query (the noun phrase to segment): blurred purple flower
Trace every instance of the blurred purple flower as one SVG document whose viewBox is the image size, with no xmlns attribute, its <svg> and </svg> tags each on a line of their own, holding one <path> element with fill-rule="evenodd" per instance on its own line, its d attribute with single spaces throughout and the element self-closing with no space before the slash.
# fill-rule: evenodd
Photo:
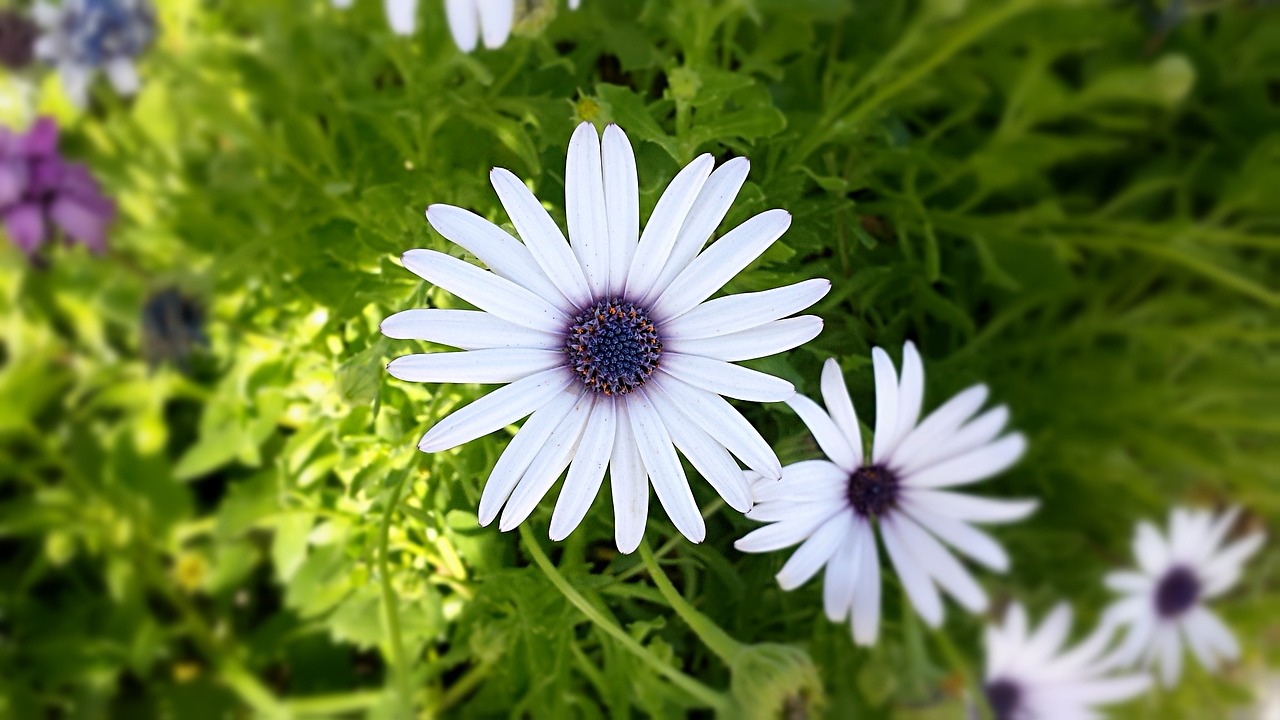
<svg viewBox="0 0 1280 720">
<path fill-rule="evenodd" d="M 0 216 L 10 237 L 30 257 L 60 229 L 69 240 L 81 243 L 95 252 L 105 251 L 106 231 L 116 215 L 116 203 L 103 194 L 99 185 L 84 165 L 65 161 L 57 152 L 59 127 L 51 118 L 40 118 L 24 135 L 0 126 Z"/>
</svg>

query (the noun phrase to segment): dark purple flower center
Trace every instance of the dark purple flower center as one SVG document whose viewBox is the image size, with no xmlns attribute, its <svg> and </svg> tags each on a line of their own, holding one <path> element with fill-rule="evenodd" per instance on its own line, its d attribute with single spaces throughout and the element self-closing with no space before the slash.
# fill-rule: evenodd
<svg viewBox="0 0 1280 720">
<path fill-rule="evenodd" d="M 1201 589 L 1199 580 L 1191 570 L 1183 566 L 1175 566 L 1166 573 L 1156 588 L 1155 603 L 1157 611 L 1162 617 L 1169 618 L 1180 615 L 1192 607 L 1198 600 Z"/>
<path fill-rule="evenodd" d="M 30 64 L 33 59 L 35 42 L 39 34 L 39 28 L 22 13 L 12 10 L 1 10 L 0 15 L 0 64 L 12 69 L 21 69 Z"/>
<path fill-rule="evenodd" d="M 1014 720 L 1022 699 L 1022 691 L 1019 685 L 1007 679 L 999 679 L 986 685 L 984 691 L 993 715 L 994 720 Z"/>
<path fill-rule="evenodd" d="M 616 297 L 598 302 L 575 317 L 566 333 L 564 350 L 569 357 L 569 366 L 588 389 L 602 395 L 625 395 L 643 386 L 658 366 L 663 347 L 655 326 L 644 308 Z"/>
<path fill-rule="evenodd" d="M 899 494 L 900 482 L 896 474 L 887 467 L 881 465 L 861 466 L 851 474 L 848 481 L 847 496 L 855 511 L 866 517 L 880 517 L 895 506 Z"/>
</svg>

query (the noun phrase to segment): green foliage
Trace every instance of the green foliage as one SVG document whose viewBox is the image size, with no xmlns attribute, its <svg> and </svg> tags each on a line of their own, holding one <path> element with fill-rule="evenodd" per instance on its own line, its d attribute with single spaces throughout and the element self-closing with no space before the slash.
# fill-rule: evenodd
<svg viewBox="0 0 1280 720">
<path fill-rule="evenodd" d="M 731 544 L 751 527 L 695 480 L 709 528 L 704 545 L 689 545 L 655 509 L 640 557 L 616 554 L 607 496 L 565 543 L 547 542 L 548 501 L 519 535 L 476 526 L 475 504 L 507 432 L 429 457 L 414 448 L 427 426 L 486 391 L 478 386 L 421 386 L 386 379 L 382 363 L 415 347 L 381 338 L 377 323 L 395 310 L 461 302 L 416 280 L 396 259 L 413 246 L 461 253 L 428 228 L 421 211 L 432 202 L 456 204 L 506 224 L 486 172 L 499 165 L 526 179 L 561 222 L 566 140 L 577 120 L 622 123 L 637 149 L 644 215 L 680 166 L 702 152 L 751 157 L 751 175 L 724 228 L 768 207 L 788 208 L 795 223 L 777 247 L 729 286 L 735 293 L 821 276 L 836 286 L 817 308 L 827 328 L 810 346 L 757 364 L 814 395 L 821 361 L 838 357 L 866 421 L 872 404 L 869 347 L 915 339 L 926 357 L 929 407 L 971 382 L 986 381 L 1032 440 L 1027 458 L 981 491 L 1043 500 L 1032 520 L 996 531 L 1015 559 L 1009 575 L 981 577 L 999 602 L 1017 597 L 1040 613 L 1065 596 L 1090 623 L 1108 598 L 1099 578 L 1128 559 L 1132 524 L 1178 503 L 1245 505 L 1251 524 L 1280 528 L 1280 202 L 1280 16 L 1250 3 L 1227 3 L 1158 28 L 1131 5 L 1060 1 L 848 3 L 837 0 L 586 0 L 578 13 L 541 11 L 503 49 L 464 57 L 452 48 L 439 2 L 425 2 L 415 38 L 391 36 L 376 1 L 339 14 L 317 0 L 162 3 L 162 34 L 134 103 L 99 94 L 92 112 L 74 114 L 50 80 L 38 88 L 40 108 L 69 124 L 63 146 L 91 165 L 124 209 L 107 258 L 59 247 L 44 270 L 29 267 L 9 242 L 0 246 L 0 717 L 137 717 L 676 716 L 713 710 L 729 716 L 956 717 L 977 697 L 983 621 L 952 608 L 943 631 L 922 627 L 888 576 L 882 641 L 867 651 L 822 616 L 819 582 L 784 594 L 772 579 L 786 555 L 742 556 Z M 1220 608 L 1244 642 L 1245 660 L 1217 678 L 1193 668 L 1181 686 L 1121 709 L 1123 717 L 1215 718 L 1249 702 L 1260 676 L 1279 661 L 1280 553 L 1267 548 Z M 151 367 L 141 316 L 147 297 L 174 286 L 207 308 L 209 345 Z M 787 463 L 817 452 L 802 425 L 783 407 L 743 407 Z"/>
</svg>

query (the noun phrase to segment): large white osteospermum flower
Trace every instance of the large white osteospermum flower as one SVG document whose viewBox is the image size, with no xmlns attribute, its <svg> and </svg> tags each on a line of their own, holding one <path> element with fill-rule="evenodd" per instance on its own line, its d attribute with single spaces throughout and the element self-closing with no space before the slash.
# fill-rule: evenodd
<svg viewBox="0 0 1280 720">
<path fill-rule="evenodd" d="M 984 679 L 984 692 L 994 720 L 1084 720 L 1097 717 L 1096 706 L 1121 702 L 1137 696 L 1150 686 L 1150 678 L 1142 674 L 1112 675 L 1116 663 L 1114 656 L 1107 652 L 1114 634 L 1112 627 L 1102 626 L 1079 645 L 1069 649 L 1062 648 L 1072 626 L 1070 607 L 1060 604 L 1035 631 L 1029 631 L 1027 615 L 1021 604 L 1013 604 L 1006 613 L 1004 626 L 989 626 L 986 635 L 987 664 Z"/>
<path fill-rule="evenodd" d="M 1004 571 L 1010 561 L 999 544 L 969 523 L 1009 522 L 1023 518 L 1035 509 L 1035 501 L 1003 501 L 979 498 L 942 489 L 982 480 L 1011 466 L 1025 450 L 1025 438 L 1018 432 L 999 437 L 1009 416 L 1002 405 L 971 419 L 988 397 L 985 385 L 965 390 L 917 424 L 922 404 L 925 372 L 914 344 L 906 343 L 901 381 L 886 351 L 873 349 L 876 396 L 876 416 L 872 454 L 865 460 L 857 416 L 837 362 L 828 359 L 820 381 L 826 410 L 800 394 L 787 401 L 813 433 L 827 459 L 804 461 L 784 467 L 780 483 L 758 477 L 751 486 L 756 505 L 746 517 L 771 524 L 740 538 L 734 546 L 745 552 L 769 552 L 803 542 L 776 576 L 786 590 L 797 588 L 825 566 L 824 608 L 833 623 L 852 616 L 852 633 L 857 644 L 875 643 L 880 613 L 879 561 L 873 521 L 878 525 L 889 556 L 915 608 L 932 627 L 942 624 L 943 609 L 935 582 L 975 613 L 986 608 L 987 596 L 943 543 L 993 569 Z"/>
<path fill-rule="evenodd" d="M 566 173 L 566 211 L 570 243 L 529 189 L 508 170 L 493 169 L 490 179 L 523 243 L 483 218 L 459 207 L 432 205 L 426 216 L 436 230 L 487 264 L 491 272 L 437 251 L 411 250 L 402 258 L 407 268 L 481 310 L 413 309 L 388 317 L 381 329 L 389 337 L 422 339 L 459 348 L 465 352 L 410 355 L 394 360 L 387 369 L 395 378 L 424 382 L 510 383 L 439 421 L 418 446 L 427 453 L 450 449 L 532 414 L 494 467 L 480 500 L 479 521 L 487 526 L 502 509 L 500 528 L 505 531 L 523 522 L 565 469 L 569 470 L 552 518 L 550 537 L 563 540 L 580 522 L 610 467 L 618 547 L 628 553 L 638 546 L 647 518 L 649 480 L 675 526 L 692 541 L 702 541 L 706 530 L 675 449 L 679 449 L 730 505 L 741 512 L 751 508 L 750 492 L 734 456 L 763 476 L 780 477 L 780 462 L 755 429 L 722 396 L 761 402 L 786 400 L 795 393 L 789 382 L 731 363 L 778 353 L 813 339 L 823 327 L 817 316 L 783 319 L 812 305 L 831 288 L 827 280 L 811 280 L 767 291 L 707 299 L 772 245 L 790 225 L 789 213 L 773 209 L 755 216 L 702 249 L 728 211 L 747 174 L 748 160 L 736 157 L 715 169 L 709 153 L 697 158 L 672 179 L 640 235 L 636 163 L 623 130 L 610 124 L 601 140 L 590 123 L 582 123 L 570 141 Z"/>
<path fill-rule="evenodd" d="M 1240 512 L 1236 507 L 1217 516 L 1208 511 L 1172 509 L 1167 540 L 1149 521 L 1137 526 L 1133 547 L 1139 570 L 1113 572 L 1104 579 L 1108 587 L 1125 595 L 1108 609 L 1107 621 L 1127 626 L 1128 633 L 1119 651 L 1123 661 L 1132 663 L 1142 660 L 1148 665 L 1159 665 L 1163 684 L 1171 687 L 1180 676 L 1184 641 L 1205 668 L 1213 671 L 1221 660 L 1233 660 L 1239 656 L 1239 645 L 1223 622 L 1204 606 L 1204 601 L 1221 595 L 1239 580 L 1243 563 L 1263 545 L 1264 533 L 1254 533 L 1223 547 L 1224 539 Z"/>
<path fill-rule="evenodd" d="M 42 30 L 35 47 L 37 57 L 56 66 L 68 96 L 78 107 L 86 104 L 90 85 L 97 70 L 103 70 L 118 94 L 131 97 L 141 85 L 133 60 L 146 49 L 154 37 L 156 27 L 153 9 L 148 0 L 66 0 L 59 6 L 40 1 L 33 7 L 33 17 Z"/>
</svg>

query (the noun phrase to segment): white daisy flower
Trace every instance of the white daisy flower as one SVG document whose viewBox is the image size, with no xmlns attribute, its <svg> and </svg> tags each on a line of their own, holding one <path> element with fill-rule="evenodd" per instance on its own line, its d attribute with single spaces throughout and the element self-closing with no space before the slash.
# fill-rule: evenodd
<svg viewBox="0 0 1280 720">
<path fill-rule="evenodd" d="M 446 11 L 449 28 L 456 44 L 464 52 L 471 52 L 476 49 L 478 43 L 481 39 L 487 49 L 494 49 L 501 47 L 509 38 L 515 19 L 515 0 L 446 0 Z"/>
<path fill-rule="evenodd" d="M 734 456 L 765 477 L 780 477 L 780 462 L 758 432 L 722 396 L 760 402 L 785 401 L 795 393 L 789 382 L 731 363 L 775 354 L 806 342 L 821 332 L 822 320 L 812 316 L 788 318 L 824 297 L 831 283 L 818 279 L 765 291 L 707 299 L 772 245 L 791 224 L 788 212 L 771 209 L 751 218 L 702 249 L 728 211 L 747 174 L 749 161 L 737 157 L 715 169 L 711 154 L 700 155 L 671 181 L 641 234 L 636 164 L 629 140 L 620 127 L 609 125 L 601 140 L 592 124 L 582 123 L 570 141 L 566 172 L 566 208 L 569 242 L 531 191 L 509 170 L 493 169 L 491 181 L 523 243 L 482 217 L 448 204 L 428 207 L 427 219 L 439 233 L 479 258 L 492 272 L 439 252 L 417 249 L 403 255 L 406 268 L 474 305 L 480 310 L 422 309 L 401 312 L 383 321 L 382 332 L 391 338 L 420 339 L 460 348 L 465 352 L 410 355 L 393 360 L 387 370 L 399 379 L 422 382 L 510 383 L 439 421 L 422 439 L 419 448 L 431 453 L 459 446 L 532 414 L 497 462 L 484 489 L 477 514 L 486 526 L 502 511 L 500 530 L 511 530 L 526 518 L 567 467 L 569 471 L 552 517 L 550 537 L 560 541 L 577 527 L 598 491 L 607 465 L 611 470 L 617 545 L 624 553 L 636 549 L 646 524 L 649 478 L 660 501 L 680 533 L 699 543 L 706 530 L 675 449 L 680 450 L 732 508 L 750 510 L 750 492 Z"/>
<path fill-rule="evenodd" d="M 745 552 L 770 552 L 803 542 L 776 576 L 786 591 L 801 586 L 825 566 L 824 609 L 834 623 L 852 616 L 852 633 L 857 644 L 872 645 L 877 637 L 880 612 L 879 562 L 873 522 L 877 523 L 887 552 L 914 606 L 930 626 L 940 626 L 944 612 L 935 582 L 973 612 L 985 610 L 988 601 L 983 590 L 942 543 L 997 571 L 1005 571 L 1010 561 L 999 543 L 969 523 L 1009 522 L 1024 518 L 1036 508 L 1036 502 L 985 499 L 942 489 L 978 481 L 1007 469 L 1023 454 L 1026 439 L 1018 432 L 1002 436 L 1009 410 L 1001 405 L 970 420 L 987 398 L 987 387 L 978 385 L 959 394 L 918 424 L 924 389 L 924 370 L 914 344 L 905 344 L 901 381 L 886 351 L 873 349 L 876 396 L 875 432 L 871 455 L 865 459 L 858 420 L 837 362 L 829 359 L 824 366 L 820 384 L 827 411 L 800 394 L 787 402 L 812 432 L 827 459 L 798 462 L 784 468 L 781 482 L 757 477 L 751 486 L 756 504 L 746 517 L 770 524 L 739 539 L 734 546 Z"/>
<path fill-rule="evenodd" d="M 1067 650 L 1063 646 L 1071 627 L 1071 610 L 1065 603 L 1057 606 L 1037 630 L 1029 631 L 1027 614 L 1020 604 L 1013 604 L 1006 613 L 1004 625 L 988 627 L 986 634 L 987 664 L 984 679 L 984 693 L 994 720 L 1081 720 L 1098 717 L 1097 706 L 1125 701 L 1143 693 L 1150 685 L 1150 678 L 1142 674 L 1113 675 L 1116 659 L 1107 652 L 1114 633 L 1112 627 L 1102 626 L 1081 643 Z"/>
<path fill-rule="evenodd" d="M 143 52 L 154 38 L 156 27 L 154 12 L 148 0 L 66 0 L 59 6 L 40 1 L 33 7 L 33 17 L 42 30 L 35 46 L 36 57 L 57 67 L 67 95 L 78 106 L 86 105 L 90 83 L 99 68 L 105 73 L 118 94 L 129 97 L 139 91 L 140 81 L 133 60 Z"/>
<path fill-rule="evenodd" d="M 1239 657 L 1239 644 L 1222 621 L 1205 607 L 1204 602 L 1223 594 L 1239 580 L 1243 563 L 1261 547 L 1266 534 L 1257 531 L 1223 547 L 1224 541 L 1240 510 L 1235 507 L 1215 517 L 1210 511 L 1172 509 L 1167 540 L 1150 522 L 1139 523 L 1132 546 L 1139 570 L 1113 572 L 1104 579 L 1107 587 L 1126 596 L 1108 609 L 1107 620 L 1127 627 L 1128 633 L 1119 651 L 1123 662 L 1144 662 L 1147 666 L 1158 665 L 1164 686 L 1172 686 L 1180 676 L 1184 641 L 1205 669 L 1214 670 L 1222 660 L 1230 661 Z"/>
</svg>

